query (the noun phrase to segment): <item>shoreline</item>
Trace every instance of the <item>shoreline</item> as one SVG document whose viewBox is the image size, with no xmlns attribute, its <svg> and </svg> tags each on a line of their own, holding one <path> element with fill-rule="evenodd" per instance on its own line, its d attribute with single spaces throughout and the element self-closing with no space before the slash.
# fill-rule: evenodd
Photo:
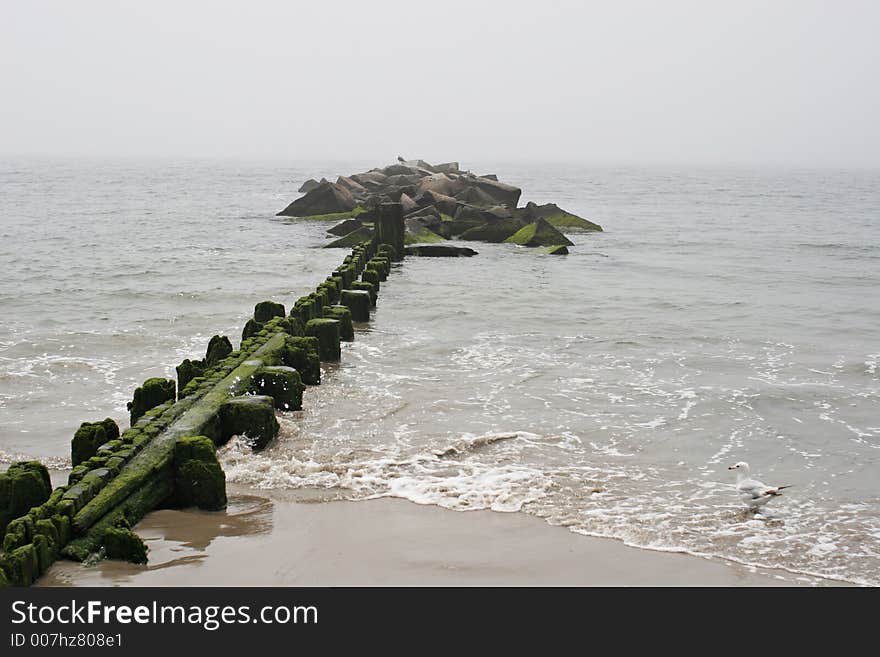
<svg viewBox="0 0 880 657">
<path fill-rule="evenodd" d="M 524 513 L 503 513 L 487 510 L 458 512 L 396 498 L 348 501 L 327 490 L 264 491 L 231 484 L 229 508 L 224 512 L 161 510 L 149 514 L 135 529 L 151 549 L 147 566 L 108 560 L 89 566 L 69 561 L 57 561 L 35 585 L 41 586 L 552 586 L 851 586 L 846 582 L 816 578 L 778 570 L 749 567 L 728 560 L 632 547 L 616 539 L 580 535 Z"/>
</svg>

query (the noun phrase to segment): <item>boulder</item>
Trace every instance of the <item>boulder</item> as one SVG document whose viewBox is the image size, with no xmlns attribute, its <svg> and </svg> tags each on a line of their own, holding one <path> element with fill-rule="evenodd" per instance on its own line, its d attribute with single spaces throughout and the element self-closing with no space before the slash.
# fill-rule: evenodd
<svg viewBox="0 0 880 657">
<path fill-rule="evenodd" d="M 502 220 L 515 218 L 511 210 L 503 206 L 495 206 L 484 208 L 468 205 L 461 205 L 457 210 L 454 219 L 462 221 L 470 220 L 485 223 L 494 223 Z M 520 228 L 528 222 L 524 221 L 520 221 Z"/>
<path fill-rule="evenodd" d="M 417 188 L 414 184 L 401 187 L 388 187 L 385 192 L 386 196 L 394 203 L 399 203 L 401 195 L 405 194 L 411 198 L 415 197 Z"/>
<path fill-rule="evenodd" d="M 569 254 L 568 248 L 564 245 L 557 246 L 543 247 L 546 253 L 550 255 L 565 255 Z"/>
<path fill-rule="evenodd" d="M 432 205 L 409 213 L 404 216 L 404 219 L 417 218 L 422 218 L 433 221 L 440 222 L 441 218 L 440 213 L 437 208 Z"/>
<path fill-rule="evenodd" d="M 402 164 L 416 169 L 420 169 L 431 173 L 435 172 L 433 166 L 425 161 L 420 159 L 414 160 L 405 160 Z"/>
<path fill-rule="evenodd" d="M 402 193 L 398 201 L 401 205 L 402 214 L 406 215 L 413 212 L 418 210 L 418 207 L 415 201 L 406 193 Z"/>
<path fill-rule="evenodd" d="M 495 200 L 496 202 L 511 208 L 515 208 L 518 204 L 522 189 L 486 178 L 474 176 L 467 177 L 467 184 L 477 188 Z"/>
<path fill-rule="evenodd" d="M 420 245 L 416 246 L 409 246 L 405 248 L 405 254 L 408 255 L 426 257 L 470 257 L 477 254 L 476 251 L 467 247 L 461 247 L 449 245 Z"/>
<path fill-rule="evenodd" d="M 456 196 L 456 193 L 460 191 L 464 188 L 464 182 L 458 177 L 454 178 L 442 173 L 427 176 L 421 179 L 417 186 L 417 194 L 420 195 L 428 191 L 436 192 L 448 196 Z"/>
<path fill-rule="evenodd" d="M 361 227 L 323 246 L 323 248 L 350 248 L 356 245 L 370 240 L 373 235 L 373 231 L 365 226 Z"/>
<path fill-rule="evenodd" d="M 276 216 L 310 217 L 320 215 L 347 212 L 354 210 L 357 204 L 350 191 L 343 186 L 328 182 L 324 182 L 287 206 Z"/>
<path fill-rule="evenodd" d="M 423 175 L 429 175 L 431 172 L 424 171 L 420 171 L 418 167 L 409 166 L 405 164 L 392 164 L 381 169 L 381 172 L 387 176 L 404 175 L 415 175 L 420 177 Z"/>
<path fill-rule="evenodd" d="M 416 187 L 419 183 L 422 177 L 415 175 L 392 175 L 387 178 L 384 184 L 385 188 L 396 187 L 404 187 L 411 186 Z"/>
<path fill-rule="evenodd" d="M 456 236 L 460 235 L 473 228 L 484 225 L 484 222 L 476 220 L 454 220 L 443 220 L 438 224 L 430 228 L 436 233 L 443 236 L 449 240 Z"/>
<path fill-rule="evenodd" d="M 544 219 L 556 228 L 566 230 L 601 231 L 603 230 L 601 226 L 566 211 L 560 208 L 555 203 L 550 203 L 539 205 L 529 201 L 523 210 L 524 216 L 530 221 L 535 221 L 539 219 Z"/>
<path fill-rule="evenodd" d="M 435 172 L 448 174 L 460 172 L 459 163 L 457 162 L 449 162 L 435 165 L 432 167 Z"/>
<path fill-rule="evenodd" d="M 358 219 L 348 219 L 327 230 L 327 232 L 338 237 L 345 236 L 353 231 L 363 227 L 362 221 Z"/>
<path fill-rule="evenodd" d="M 319 186 L 319 182 L 313 179 L 309 179 L 301 185 L 297 192 L 302 193 L 307 193 L 312 190 Z"/>
<path fill-rule="evenodd" d="M 562 245 L 569 246 L 574 244 L 544 219 L 540 219 L 527 225 L 503 241 L 509 243 L 529 247 L 552 246 Z"/>
<path fill-rule="evenodd" d="M 387 175 L 377 170 L 372 170 L 367 172 L 351 175 L 349 178 L 362 186 L 367 187 L 371 184 L 376 185 L 384 185 L 388 177 Z"/>
<path fill-rule="evenodd" d="M 436 207 L 439 212 L 453 217 L 459 206 L 460 202 L 452 196 L 448 196 L 431 190 L 426 190 L 414 200 L 420 208 L 431 206 Z"/>
<path fill-rule="evenodd" d="M 478 207 L 491 207 L 497 205 L 498 201 L 492 196 L 475 186 L 469 185 L 455 195 L 456 201 Z"/>
<path fill-rule="evenodd" d="M 445 238 L 431 230 L 426 224 L 424 218 L 420 217 L 415 217 L 405 220 L 406 229 L 405 244 L 433 243 L 445 241 Z"/>
<path fill-rule="evenodd" d="M 336 182 L 336 184 L 343 187 L 353 194 L 353 196 L 365 195 L 369 192 L 365 187 L 352 179 L 344 176 L 339 176 Z"/>
<path fill-rule="evenodd" d="M 513 219 L 504 219 L 484 224 L 480 226 L 466 230 L 460 235 L 460 239 L 474 241 L 483 241 L 493 243 L 499 243 L 503 242 L 515 234 L 522 228 L 522 224 L 518 221 Z"/>
</svg>

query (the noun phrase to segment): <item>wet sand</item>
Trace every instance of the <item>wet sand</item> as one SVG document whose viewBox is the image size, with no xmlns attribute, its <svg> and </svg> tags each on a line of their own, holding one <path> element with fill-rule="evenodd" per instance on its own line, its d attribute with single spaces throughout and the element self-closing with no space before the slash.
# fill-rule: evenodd
<svg viewBox="0 0 880 657">
<path fill-rule="evenodd" d="M 834 582 L 801 578 L 782 571 L 760 571 L 717 559 L 711 560 L 684 554 L 656 552 L 628 547 L 619 541 L 577 535 L 525 514 L 476 511 L 462 513 L 390 498 L 354 502 L 328 499 L 325 491 L 264 492 L 233 487 L 227 512 L 161 510 L 148 515 L 136 528 L 150 548 L 148 565 L 141 566 L 107 560 L 91 566 L 65 561 L 55 563 L 38 584 L 45 586 L 220 586 L 519 585 L 638 586 L 759 586 L 829 584 Z"/>
</svg>

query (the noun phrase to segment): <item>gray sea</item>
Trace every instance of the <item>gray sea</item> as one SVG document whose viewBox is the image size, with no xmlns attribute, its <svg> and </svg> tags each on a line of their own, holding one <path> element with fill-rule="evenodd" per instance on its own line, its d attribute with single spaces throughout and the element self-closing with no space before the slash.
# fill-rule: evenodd
<svg viewBox="0 0 880 657">
<path fill-rule="evenodd" d="M 388 495 L 462 511 L 481 509 L 532 514 L 581 534 L 619 538 L 632 546 L 702 555 L 870 585 L 880 582 L 880 173 L 866 171 L 622 168 L 463 161 L 463 166 L 523 187 L 523 200 L 556 203 L 604 226 L 605 233 L 574 235 L 570 256 L 547 256 L 509 245 L 471 244 L 480 254 L 470 259 L 407 259 L 383 285 L 375 318 L 344 350 L 341 365 L 325 368 L 323 385 L 307 390 L 303 412 L 283 414 L 280 439 L 259 455 L 234 440 L 220 454 L 230 480 L 263 488 L 328 487 L 354 499 Z M 125 425 L 125 405 L 138 383 L 151 376 L 171 376 L 182 358 L 200 357 L 213 333 L 237 338 L 255 303 L 267 298 L 289 303 L 315 287 L 345 254 L 320 248 L 327 225 L 276 218 L 304 179 L 360 171 L 383 162 L 260 162 L 21 159 L 0 161 L 0 462 L 35 456 L 60 469 L 68 466 L 69 440 L 80 422 L 112 416 Z M 758 479 L 793 486 L 755 518 L 742 512 L 727 465 L 747 460 Z"/>
</svg>

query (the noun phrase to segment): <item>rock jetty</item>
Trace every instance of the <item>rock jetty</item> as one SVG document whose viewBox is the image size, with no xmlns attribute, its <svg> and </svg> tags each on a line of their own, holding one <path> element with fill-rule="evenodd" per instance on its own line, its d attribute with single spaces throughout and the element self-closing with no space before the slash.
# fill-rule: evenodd
<svg viewBox="0 0 880 657">
<path fill-rule="evenodd" d="M 304 194 L 279 212 L 278 216 L 302 219 L 341 222 L 327 229 L 333 239 L 325 248 L 349 248 L 372 238 L 380 206 L 389 203 L 399 204 L 404 220 L 406 246 L 436 244 L 455 239 L 496 243 L 505 242 L 527 247 L 542 247 L 544 253 L 565 254 L 568 246 L 574 245 L 564 234 L 573 232 L 602 231 L 601 226 L 550 203 L 539 205 L 533 202 L 520 206 L 522 190 L 518 187 L 500 182 L 495 174 L 478 175 L 461 169 L 457 161 L 433 165 L 423 160 L 405 160 L 401 158 L 395 164 L 337 178 L 336 182 L 308 180 L 298 190 Z M 413 250 L 411 255 L 440 255 L 444 250 Z M 448 255 L 462 254 L 449 249 Z"/>
</svg>

